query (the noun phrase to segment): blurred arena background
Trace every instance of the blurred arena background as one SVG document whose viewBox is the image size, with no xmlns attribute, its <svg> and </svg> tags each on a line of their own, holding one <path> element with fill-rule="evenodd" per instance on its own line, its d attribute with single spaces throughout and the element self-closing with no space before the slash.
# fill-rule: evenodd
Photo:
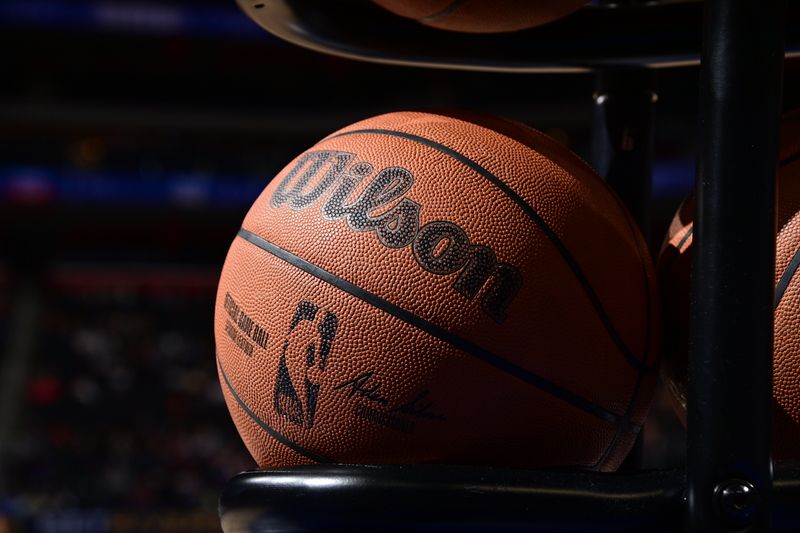
<svg viewBox="0 0 800 533">
<path fill-rule="evenodd" d="M 473 108 L 521 120 L 550 134 L 591 160 L 592 75 L 530 76 L 425 70 L 364 64 L 330 57 L 286 45 L 252 24 L 231 0 L 176 0 L 157 2 L 102 0 L 6 0 L 0 3 L 0 33 L 3 43 L 0 95 L 0 531 L 219 531 L 216 500 L 227 478 L 254 465 L 229 419 L 217 382 L 212 329 L 213 296 L 224 256 L 246 210 L 271 177 L 299 153 L 325 135 L 358 119 L 388 111 L 413 108 Z M 667 221 L 692 184 L 696 123 L 696 69 L 678 69 L 661 76 L 658 104 L 652 245 L 657 250 Z M 645 466 L 674 466 L 682 463 L 683 434 L 663 394 L 658 396 L 640 455 Z"/>
</svg>

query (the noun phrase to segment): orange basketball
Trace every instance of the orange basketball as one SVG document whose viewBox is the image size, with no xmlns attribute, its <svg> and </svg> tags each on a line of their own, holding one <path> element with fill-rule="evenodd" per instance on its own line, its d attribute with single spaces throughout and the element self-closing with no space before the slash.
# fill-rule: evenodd
<svg viewBox="0 0 800 533">
<path fill-rule="evenodd" d="M 800 110 L 784 117 L 782 125 L 778 175 L 778 228 L 776 249 L 774 350 L 773 359 L 774 387 L 774 454 L 778 457 L 800 458 L 800 327 L 800 277 L 795 276 L 800 260 Z M 690 197 L 679 209 L 673 220 L 659 258 L 658 270 L 665 310 L 665 327 L 668 332 L 663 369 L 665 381 L 672 394 L 678 415 L 685 424 L 687 397 L 687 358 L 692 234 L 694 202 Z"/>
<path fill-rule="evenodd" d="M 549 137 L 520 124 L 487 117 L 471 117 L 400 111 L 364 120 L 330 135 L 296 158 L 269 184 L 248 213 L 225 261 L 217 297 L 215 323 L 219 377 L 232 417 L 250 452 L 261 467 L 314 463 L 442 463 L 529 466 L 574 466 L 603 470 L 614 470 L 627 454 L 644 419 L 654 384 L 659 335 L 654 273 L 643 238 L 617 198 L 584 162 Z"/>
<path fill-rule="evenodd" d="M 426 25 L 447 30 L 476 33 L 491 33 L 515 31 L 545 24 L 570 14 L 587 4 L 590 0 L 372 0 L 377 4 L 398 15 L 413 19 Z"/>
</svg>

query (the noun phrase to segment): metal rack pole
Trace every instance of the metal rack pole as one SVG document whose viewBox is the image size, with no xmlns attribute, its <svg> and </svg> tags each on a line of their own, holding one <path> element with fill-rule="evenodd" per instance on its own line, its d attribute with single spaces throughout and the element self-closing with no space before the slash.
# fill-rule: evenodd
<svg viewBox="0 0 800 533">
<path fill-rule="evenodd" d="M 602 69 L 597 71 L 592 124 L 592 163 L 600 174 L 617 193 L 632 215 L 649 244 L 651 238 L 650 207 L 655 107 L 657 100 L 655 70 L 639 67 Z M 630 471 L 641 467 L 643 459 L 643 430 L 639 435 L 634 446 L 621 467 L 621 471 Z"/>
<path fill-rule="evenodd" d="M 734 531 L 769 531 L 771 494 L 770 427 L 773 320 L 772 316 L 775 239 L 775 177 L 787 0 L 706 0 L 700 86 L 700 173 L 696 188 L 697 212 L 694 233 L 693 298 L 689 365 L 687 529 L 693 532 Z"/>
<path fill-rule="evenodd" d="M 649 208 L 650 204 L 655 104 L 657 100 L 655 70 L 643 68 L 610 68 L 599 70 L 596 76 L 592 130 L 592 160 L 595 167 L 617 193 L 631 212 L 646 239 L 649 240 L 650 226 Z"/>
</svg>

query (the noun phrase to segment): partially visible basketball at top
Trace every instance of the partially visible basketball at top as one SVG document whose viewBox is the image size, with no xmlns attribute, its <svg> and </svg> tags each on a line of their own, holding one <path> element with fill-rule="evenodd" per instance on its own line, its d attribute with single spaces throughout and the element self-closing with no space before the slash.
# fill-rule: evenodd
<svg viewBox="0 0 800 533">
<path fill-rule="evenodd" d="M 539 467 L 564 466 L 613 471 L 626 456 L 646 415 L 655 379 L 660 320 L 653 267 L 641 234 L 618 198 L 588 165 L 557 142 L 524 125 L 485 116 L 400 112 L 369 118 L 331 134 L 292 161 L 274 178 L 251 208 L 231 246 L 221 276 L 215 312 L 217 363 L 224 395 L 241 436 L 262 468 L 310 463 L 448 463 Z"/>
<path fill-rule="evenodd" d="M 515 31 L 542 25 L 566 16 L 586 5 L 589 0 L 372 0 L 377 4 L 398 15 L 412 19 L 429 26 L 446 30 L 475 33 L 490 33 Z"/>
<path fill-rule="evenodd" d="M 800 275 L 797 270 L 800 263 L 800 109 L 784 117 L 781 128 L 777 183 L 777 220 L 774 321 L 773 386 L 773 404 L 774 422 L 773 451 L 777 458 L 800 458 Z M 689 197 L 679 209 L 671 224 L 659 257 L 658 270 L 665 310 L 665 355 L 663 367 L 665 382 L 673 397 L 678 415 L 685 422 L 687 402 L 687 361 L 694 202 Z M 742 224 L 747 222 L 744 212 Z"/>
</svg>

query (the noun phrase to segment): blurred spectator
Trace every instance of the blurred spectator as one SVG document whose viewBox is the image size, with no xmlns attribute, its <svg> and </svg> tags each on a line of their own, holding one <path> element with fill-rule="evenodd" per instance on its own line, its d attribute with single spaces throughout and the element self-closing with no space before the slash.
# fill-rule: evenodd
<svg viewBox="0 0 800 533">
<path fill-rule="evenodd" d="M 223 484 L 235 472 L 254 467 L 231 422 L 217 381 L 211 323 L 215 278 L 209 274 L 205 287 L 170 287 L 135 279 L 128 285 L 117 282 L 112 286 L 51 287 L 34 365 L 27 385 L 20 425 L 5 462 L 6 495 L 27 513 L 77 508 L 140 509 L 214 509 Z M 158 279 L 158 272 L 147 274 Z"/>
</svg>

